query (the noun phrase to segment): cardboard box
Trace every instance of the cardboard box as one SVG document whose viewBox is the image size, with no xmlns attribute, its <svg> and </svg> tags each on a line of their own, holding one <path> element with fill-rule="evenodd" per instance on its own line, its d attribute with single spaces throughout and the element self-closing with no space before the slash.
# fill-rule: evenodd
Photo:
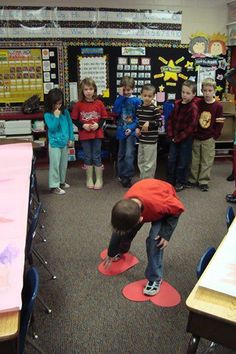
<svg viewBox="0 0 236 354">
<path fill-rule="evenodd" d="M 226 114 L 230 114 L 234 115 L 236 113 L 235 108 L 235 104 L 231 102 L 225 101 L 221 101 L 223 108 L 223 113 Z"/>
</svg>

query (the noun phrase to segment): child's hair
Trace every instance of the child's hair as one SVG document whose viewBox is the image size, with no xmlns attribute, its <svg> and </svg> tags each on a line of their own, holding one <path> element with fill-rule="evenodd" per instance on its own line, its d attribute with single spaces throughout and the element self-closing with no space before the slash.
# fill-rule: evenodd
<svg viewBox="0 0 236 354">
<path fill-rule="evenodd" d="M 134 78 L 128 76 L 124 76 L 121 80 L 120 85 L 122 87 L 129 87 L 133 89 L 134 89 L 135 85 L 135 83 Z"/>
<path fill-rule="evenodd" d="M 182 87 L 185 86 L 191 89 L 194 95 L 195 93 L 196 95 L 197 90 L 197 86 L 195 82 L 191 80 L 187 80 L 183 82 Z"/>
<path fill-rule="evenodd" d="M 204 86 L 212 86 L 214 89 L 215 91 L 216 85 L 215 79 L 214 81 L 213 79 L 209 77 L 210 78 L 207 78 L 202 81 L 202 86 L 201 84 L 202 90 Z"/>
<path fill-rule="evenodd" d="M 60 101 L 62 102 L 62 105 L 60 109 L 64 114 L 65 105 L 64 107 L 64 96 L 62 90 L 58 88 L 52 88 L 48 93 L 45 100 L 45 109 L 44 107 L 45 112 L 53 112 L 55 104 Z"/>
<path fill-rule="evenodd" d="M 83 91 L 85 87 L 85 86 L 92 87 L 93 87 L 94 91 L 93 99 L 95 100 L 97 97 L 97 86 L 95 82 L 92 78 L 86 78 L 82 80 L 79 85 L 79 100 L 85 100 L 85 97 Z"/>
<path fill-rule="evenodd" d="M 114 206 L 112 210 L 111 217 L 111 224 L 115 232 L 120 235 L 126 234 L 128 232 L 133 229 L 133 228 L 139 221 L 141 213 L 141 210 L 138 204 L 134 201 L 130 199 L 126 199 L 128 200 L 121 200 L 117 202 Z"/>
<path fill-rule="evenodd" d="M 141 92 L 142 94 L 144 90 L 147 91 L 151 91 L 153 94 L 154 95 L 156 91 L 156 88 L 151 84 L 146 84 L 142 87 Z"/>
</svg>

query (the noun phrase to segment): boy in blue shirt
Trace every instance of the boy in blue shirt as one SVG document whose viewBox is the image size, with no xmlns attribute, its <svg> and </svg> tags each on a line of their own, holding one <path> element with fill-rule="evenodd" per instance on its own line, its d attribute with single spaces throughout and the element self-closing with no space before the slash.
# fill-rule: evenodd
<svg viewBox="0 0 236 354">
<path fill-rule="evenodd" d="M 119 90 L 119 95 L 115 101 L 113 111 L 117 116 L 117 130 L 116 137 L 119 141 L 118 158 L 117 165 L 118 175 L 121 181 L 122 186 L 126 188 L 131 186 L 131 180 L 134 174 L 135 143 L 136 141 L 135 130 L 137 126 L 137 120 L 136 113 L 137 107 L 141 104 L 141 100 L 135 96 L 133 96 L 134 84 L 134 79 L 125 75 L 121 80 L 121 86 Z"/>
</svg>

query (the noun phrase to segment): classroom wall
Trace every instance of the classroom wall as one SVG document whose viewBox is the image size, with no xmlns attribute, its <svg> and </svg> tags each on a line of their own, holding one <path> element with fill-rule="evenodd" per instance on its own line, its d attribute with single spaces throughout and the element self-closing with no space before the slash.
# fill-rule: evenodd
<svg viewBox="0 0 236 354">
<path fill-rule="evenodd" d="M 198 31 L 202 31 L 210 34 L 216 32 L 227 33 L 226 25 L 228 22 L 228 8 L 227 6 L 228 0 L 144 0 L 119 0 L 119 3 L 109 0 L 90 0 L 89 2 L 86 0 L 70 0 L 69 2 L 65 2 L 65 0 L 23 0 L 1 0 L 1 6 L 42 6 L 75 7 L 103 7 L 118 8 L 153 9 L 181 10 L 183 14 L 182 35 L 182 43 L 185 44 L 189 43 L 189 35 Z"/>
</svg>

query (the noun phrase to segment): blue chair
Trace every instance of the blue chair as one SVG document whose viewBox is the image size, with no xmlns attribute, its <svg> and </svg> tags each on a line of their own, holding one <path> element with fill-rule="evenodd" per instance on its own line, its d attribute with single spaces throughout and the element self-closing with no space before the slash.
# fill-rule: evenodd
<svg viewBox="0 0 236 354">
<path fill-rule="evenodd" d="M 211 259 L 216 251 L 214 247 L 209 247 L 203 254 L 199 260 L 196 269 L 197 278 L 198 280 L 206 268 Z"/>
<path fill-rule="evenodd" d="M 235 217 L 235 214 L 233 209 L 232 206 L 228 206 L 226 212 L 226 222 L 227 228 L 229 228 L 231 224 Z"/>
<path fill-rule="evenodd" d="M 24 354 L 24 351 L 28 329 L 30 325 L 32 317 L 34 305 L 38 293 L 39 283 L 39 277 L 36 268 L 32 267 L 27 271 L 24 283 L 22 293 L 22 304 L 20 324 L 19 341 L 19 348 L 18 354 Z M 27 340 L 38 352 L 43 354 L 42 350 L 33 342 L 28 339 Z"/>
</svg>

